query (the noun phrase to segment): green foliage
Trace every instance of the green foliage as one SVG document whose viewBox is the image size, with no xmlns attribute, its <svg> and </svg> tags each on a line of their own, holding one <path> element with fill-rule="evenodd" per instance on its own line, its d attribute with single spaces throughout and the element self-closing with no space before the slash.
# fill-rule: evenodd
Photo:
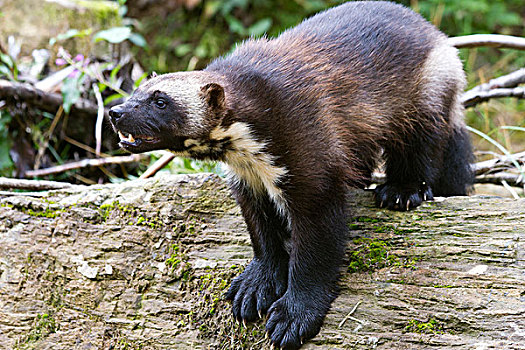
<svg viewBox="0 0 525 350">
<path fill-rule="evenodd" d="M 149 39 L 150 51 L 137 53 L 141 62 L 150 69 L 160 72 L 187 70 L 204 67 L 210 60 L 231 50 L 234 44 L 251 37 L 258 37 L 265 34 L 271 37 L 277 35 L 285 29 L 294 25 L 316 12 L 343 2 L 343 0 L 314 0 L 292 1 L 260 0 L 210 0 L 201 2 L 191 10 L 181 8 L 168 15 L 163 26 L 158 26 L 158 18 L 144 19 L 142 33 Z"/>
<path fill-rule="evenodd" d="M 223 175 L 223 173 L 219 164 L 215 162 L 210 162 L 195 160 L 186 158 L 176 157 L 169 165 L 169 172 L 176 174 L 187 174 L 207 172 L 216 174 Z"/>
<path fill-rule="evenodd" d="M 127 26 L 121 27 L 115 27 L 97 32 L 93 37 L 94 42 L 104 41 L 103 40 L 113 44 L 118 44 L 128 40 L 137 46 L 141 47 L 145 47 L 147 45 L 146 41 L 143 36 L 137 33 L 132 33 L 132 28 Z"/>
<path fill-rule="evenodd" d="M 93 29 L 89 28 L 84 30 L 71 29 L 64 33 L 59 34 L 55 37 L 51 38 L 49 42 L 49 45 L 53 46 L 55 43 L 64 41 L 73 38 L 82 38 L 88 36 L 92 34 L 92 30 Z"/>
<path fill-rule="evenodd" d="M 18 78 L 18 68 L 16 62 L 8 55 L 0 52 L 0 78 L 2 77 L 6 77 L 10 80 L 17 80 Z"/>
<path fill-rule="evenodd" d="M 12 176 L 13 169 L 14 165 L 11 159 L 9 152 L 12 146 L 12 142 L 9 133 L 8 126 L 11 121 L 11 115 L 4 111 L 0 110 L 0 176 L 4 176 L 8 177 Z"/>
<path fill-rule="evenodd" d="M 84 74 L 82 73 L 75 76 L 66 78 L 63 83 L 61 91 L 63 99 L 63 107 L 65 112 L 68 113 L 70 112 L 71 108 L 80 97 L 81 87 L 84 80 Z"/>
<path fill-rule="evenodd" d="M 520 13 L 523 6 L 523 0 L 437 0 L 406 1 L 399 1 L 406 5 L 410 5 L 428 19 L 432 21 L 448 34 L 454 36 L 471 34 L 476 33 L 494 33 L 523 35 L 523 19 Z"/>
</svg>

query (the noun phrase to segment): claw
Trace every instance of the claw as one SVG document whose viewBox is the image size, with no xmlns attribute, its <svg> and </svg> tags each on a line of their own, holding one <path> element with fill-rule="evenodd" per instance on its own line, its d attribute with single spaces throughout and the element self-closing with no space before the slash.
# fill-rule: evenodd
<svg viewBox="0 0 525 350">
<path fill-rule="evenodd" d="M 383 207 L 384 202 L 382 201 L 381 200 L 380 207 L 380 208 L 384 208 Z"/>
<path fill-rule="evenodd" d="M 410 204 L 410 200 L 407 200 L 407 204 L 406 209 L 408 212 Z"/>
<path fill-rule="evenodd" d="M 400 202 L 400 197 L 397 197 L 396 202 L 396 204 L 399 204 Z"/>
<path fill-rule="evenodd" d="M 425 192 L 423 195 L 423 200 L 426 201 L 427 200 L 427 196 Z"/>
<path fill-rule="evenodd" d="M 245 320 L 243 318 L 242 323 L 243 327 L 244 325 L 244 328 L 247 328 Z"/>
<path fill-rule="evenodd" d="M 262 315 L 262 310 L 258 310 L 257 312 L 258 312 L 259 319 L 260 318 L 264 317 Z"/>
</svg>

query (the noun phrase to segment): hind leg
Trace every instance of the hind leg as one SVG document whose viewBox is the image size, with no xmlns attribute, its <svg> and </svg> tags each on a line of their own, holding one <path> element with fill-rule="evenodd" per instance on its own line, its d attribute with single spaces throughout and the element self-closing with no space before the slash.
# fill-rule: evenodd
<svg viewBox="0 0 525 350">
<path fill-rule="evenodd" d="M 421 127 L 419 131 L 406 136 L 399 142 L 385 146 L 386 168 L 387 182 L 377 187 L 375 193 L 376 204 L 380 207 L 396 210 L 407 210 L 417 207 L 424 201 L 433 199 L 432 186 L 442 165 L 443 155 L 443 146 L 445 138 L 444 128 L 425 128 Z"/>
</svg>

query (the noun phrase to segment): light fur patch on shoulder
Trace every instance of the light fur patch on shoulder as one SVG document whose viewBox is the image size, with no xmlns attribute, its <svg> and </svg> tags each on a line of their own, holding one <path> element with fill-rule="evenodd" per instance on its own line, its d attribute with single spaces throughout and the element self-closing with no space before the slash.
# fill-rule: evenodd
<svg viewBox="0 0 525 350">
<path fill-rule="evenodd" d="M 233 174 L 233 181 L 243 181 L 256 193 L 266 192 L 275 204 L 281 215 L 288 218 L 288 214 L 287 205 L 282 190 L 277 186 L 288 172 L 286 168 L 274 165 L 274 157 L 265 151 L 266 144 L 255 139 L 248 124 L 240 122 L 236 122 L 227 128 L 218 127 L 211 131 L 210 138 L 219 140 L 226 138 L 230 138 L 231 142 L 231 150 L 228 150 L 225 155 L 225 162 Z"/>
<path fill-rule="evenodd" d="M 422 91 L 424 92 L 423 100 L 435 110 L 439 110 L 443 99 L 444 89 L 449 83 L 454 83 L 456 87 L 456 93 L 450 111 L 450 123 L 454 126 L 463 125 L 463 108 L 458 97 L 461 95 L 466 84 L 466 80 L 462 63 L 458 55 L 458 50 L 454 47 L 450 46 L 445 40 L 431 50 L 424 64 L 422 76 L 424 80 L 425 87 Z"/>
</svg>

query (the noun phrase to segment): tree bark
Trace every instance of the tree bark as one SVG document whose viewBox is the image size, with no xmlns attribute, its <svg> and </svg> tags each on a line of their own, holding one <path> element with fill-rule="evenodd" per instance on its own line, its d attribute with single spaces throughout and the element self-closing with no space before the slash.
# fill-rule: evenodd
<svg viewBox="0 0 525 350">
<path fill-rule="evenodd" d="M 158 177 L 115 185 L 100 185 L 51 191 L 40 197 L 22 196 L 0 197 L 0 348 L 41 349 L 267 349 L 263 320 L 246 326 L 235 324 L 231 316 L 231 306 L 221 298 L 232 279 L 252 257 L 248 234 L 239 210 L 222 180 L 215 175 L 202 174 Z M 427 203 L 411 212 L 395 212 L 374 208 L 371 193 L 355 190 L 349 202 L 353 208 L 348 255 L 341 281 L 342 293 L 333 304 L 320 334 L 303 347 L 309 349 L 521 349 L 525 343 L 525 200 L 512 200 L 493 197 L 454 197 Z"/>
</svg>

